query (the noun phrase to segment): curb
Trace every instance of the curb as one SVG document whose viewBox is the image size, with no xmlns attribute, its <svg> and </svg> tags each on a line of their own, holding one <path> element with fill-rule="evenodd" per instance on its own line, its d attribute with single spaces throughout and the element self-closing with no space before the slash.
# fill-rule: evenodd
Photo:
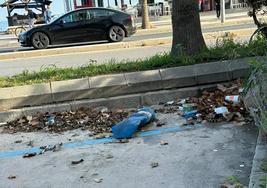
<svg viewBox="0 0 267 188">
<path fill-rule="evenodd" d="M 255 154 L 253 160 L 252 167 L 251 171 L 249 184 L 249 188 L 257 188 L 262 187 L 260 179 L 263 178 L 267 178 L 267 173 L 262 171 L 261 167 L 262 163 L 267 156 L 267 138 L 260 130 L 259 133 L 255 150 Z M 263 186 L 267 188 L 267 184 Z"/>
<path fill-rule="evenodd" d="M 27 107 L 18 109 L 14 109 L 4 112 L 0 112 L 0 122 L 7 122 L 12 121 L 21 117 L 26 116 L 33 115 L 37 113 L 44 113 L 48 112 L 50 113 L 62 111 L 73 111 L 83 107 L 91 108 L 95 108 L 100 106 L 104 106 L 110 109 L 135 108 L 139 106 L 152 105 L 156 105 L 160 102 L 164 102 L 181 99 L 182 98 L 191 97 L 199 95 L 204 90 L 212 89 L 217 87 L 217 84 L 212 84 L 206 85 L 201 86 L 184 88 L 171 90 L 166 90 L 151 92 L 136 94 L 119 96 L 115 97 L 103 98 L 91 100 L 83 100 L 67 102 L 56 104 L 45 105 L 32 107 Z"/>
<path fill-rule="evenodd" d="M 131 48 L 136 47 L 151 46 L 167 44 L 170 44 L 172 41 L 172 37 L 163 37 L 165 38 L 150 39 L 128 42 L 112 43 L 106 44 L 90 45 L 75 47 L 68 47 L 51 49 L 41 50 L 28 51 L 18 52 L 6 53 L 0 54 L 0 60 L 7 60 L 11 59 L 35 57 L 46 56 L 55 55 L 68 54 L 79 53 L 83 52 L 96 51 L 111 50 L 115 48 L 118 49 Z M 252 34 L 255 30 L 256 29 L 242 29 L 238 30 L 231 30 L 220 32 L 216 32 L 204 33 L 203 35 L 206 40 L 213 39 L 218 38 L 216 37 L 222 36 L 223 33 L 228 32 L 234 33 L 236 35 L 243 36 L 247 36 Z"/>
<path fill-rule="evenodd" d="M 0 88 L 0 111 L 6 111 L 11 109 L 57 103 L 62 103 L 68 101 L 75 101 L 87 99 L 90 100 L 97 100 L 100 98 L 106 98 L 143 93 L 191 87 L 222 82 L 227 82 L 241 77 L 245 77 L 249 72 L 249 66 L 247 62 L 257 59 L 260 59 L 260 57 L 254 58 L 246 58 L 234 60 L 218 62 L 197 64 L 188 66 L 184 66 L 164 69 L 146 71 L 136 72 L 131 72 L 120 74 L 108 75 L 104 75 L 71 80 L 57 81 L 41 84 L 4 88 Z M 153 104 L 154 99 L 152 98 L 144 97 L 143 100 Z"/>
</svg>

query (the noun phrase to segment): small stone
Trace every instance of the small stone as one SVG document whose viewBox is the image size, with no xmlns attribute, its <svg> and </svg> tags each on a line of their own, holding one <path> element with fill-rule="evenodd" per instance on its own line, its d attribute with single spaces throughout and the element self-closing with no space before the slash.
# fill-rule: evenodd
<svg viewBox="0 0 267 188">
<path fill-rule="evenodd" d="M 93 180 L 97 183 L 100 183 L 104 180 L 101 178 L 97 178 Z"/>
<path fill-rule="evenodd" d="M 35 152 L 33 153 L 25 153 L 23 156 L 23 158 L 30 158 L 36 156 L 38 154 Z"/>
<path fill-rule="evenodd" d="M 76 161 L 72 161 L 71 165 L 72 163 L 72 165 L 76 165 L 83 162 L 85 160 L 81 159 Z"/>
<path fill-rule="evenodd" d="M 156 124 L 157 127 L 161 127 L 161 126 L 165 125 L 165 122 L 157 121 Z"/>
<path fill-rule="evenodd" d="M 12 175 L 11 175 L 7 178 L 10 179 L 16 179 L 16 176 Z"/>
<path fill-rule="evenodd" d="M 221 188 L 230 188 L 226 185 L 224 184 L 219 187 Z"/>
<path fill-rule="evenodd" d="M 85 177 L 84 176 L 80 176 L 81 179 Z"/>
<path fill-rule="evenodd" d="M 33 147 L 34 145 L 33 146 L 33 141 L 29 141 L 27 145 L 28 146 Z"/>
<path fill-rule="evenodd" d="M 113 156 L 109 154 L 110 155 L 107 155 L 106 159 L 110 159 L 114 157 Z"/>
<path fill-rule="evenodd" d="M 118 139 L 120 140 L 113 142 L 116 143 L 128 143 L 130 141 L 127 139 Z"/>
<path fill-rule="evenodd" d="M 13 143 L 22 143 L 22 140 L 18 140 Z"/>
<path fill-rule="evenodd" d="M 164 141 L 162 141 L 161 140 L 160 145 L 168 145 L 168 142 Z"/>
<path fill-rule="evenodd" d="M 204 120 L 200 123 L 205 124 L 207 123 L 207 120 Z"/>
<path fill-rule="evenodd" d="M 159 163 L 155 162 L 153 162 L 150 164 L 152 168 L 155 168 L 159 166 Z"/>
<path fill-rule="evenodd" d="M 31 116 L 27 116 L 26 118 L 29 122 L 32 121 L 33 117 Z"/>
</svg>

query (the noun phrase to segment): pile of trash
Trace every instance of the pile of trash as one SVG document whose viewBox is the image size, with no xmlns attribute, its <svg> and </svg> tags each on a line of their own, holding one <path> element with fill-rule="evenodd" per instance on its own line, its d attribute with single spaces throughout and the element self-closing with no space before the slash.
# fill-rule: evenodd
<svg viewBox="0 0 267 188">
<path fill-rule="evenodd" d="M 3 127 L 3 131 L 7 133 L 26 132 L 32 132 L 41 131 L 58 133 L 66 131 L 80 128 L 83 130 L 88 130 L 94 134 L 105 133 L 111 133 L 111 127 L 117 123 L 121 121 L 128 116 L 128 112 L 121 110 L 111 111 L 106 108 L 97 108 L 95 109 L 81 108 L 75 111 L 62 112 L 48 113 L 39 113 L 34 116 L 25 116 L 21 118 L 11 122 L 9 122 Z"/>
<path fill-rule="evenodd" d="M 237 80 L 229 84 L 218 84 L 216 89 L 212 91 L 203 91 L 201 97 L 195 97 L 184 99 L 177 101 L 170 101 L 164 104 L 164 108 L 158 109 L 157 112 L 167 113 L 171 113 L 176 112 L 180 115 L 184 117 L 187 121 L 184 125 L 190 124 L 210 122 L 214 123 L 216 122 L 229 121 L 227 122 L 233 121 L 241 123 L 245 123 L 246 120 L 251 119 L 246 115 L 248 115 L 241 97 L 242 92 L 243 92 L 241 80 Z"/>
</svg>

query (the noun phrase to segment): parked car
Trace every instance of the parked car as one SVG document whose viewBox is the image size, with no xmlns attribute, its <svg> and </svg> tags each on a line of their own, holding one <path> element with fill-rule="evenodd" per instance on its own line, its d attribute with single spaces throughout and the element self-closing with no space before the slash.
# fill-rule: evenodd
<svg viewBox="0 0 267 188">
<path fill-rule="evenodd" d="M 120 42 L 126 37 L 130 36 L 136 32 L 136 28 L 134 24 L 133 17 L 129 14 L 116 10 L 104 8 L 88 8 L 77 10 L 67 13 L 53 21 L 52 23 L 46 25 L 35 27 L 19 35 L 18 40 L 21 44 L 23 46 L 27 47 L 32 46 L 36 49 L 44 49 L 51 45 L 71 43 L 85 42 L 92 41 L 107 40 L 110 42 Z"/>
</svg>

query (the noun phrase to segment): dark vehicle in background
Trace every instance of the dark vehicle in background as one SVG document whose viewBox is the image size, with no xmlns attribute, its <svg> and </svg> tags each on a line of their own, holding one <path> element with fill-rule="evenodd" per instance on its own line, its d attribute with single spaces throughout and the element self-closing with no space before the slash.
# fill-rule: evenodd
<svg viewBox="0 0 267 188">
<path fill-rule="evenodd" d="M 107 40 L 110 42 L 120 42 L 126 37 L 130 36 L 136 32 L 136 26 L 135 28 L 133 17 L 129 14 L 119 11 L 111 9 L 101 8 L 88 8 L 84 9 L 81 9 L 70 12 L 60 17 L 51 23 L 46 25 L 35 27 L 30 30 L 24 32 L 19 35 L 18 40 L 22 46 L 28 47 L 32 46 L 36 49 L 44 49 L 51 45 L 63 44 L 70 43 L 75 43 L 93 41 Z"/>
</svg>

